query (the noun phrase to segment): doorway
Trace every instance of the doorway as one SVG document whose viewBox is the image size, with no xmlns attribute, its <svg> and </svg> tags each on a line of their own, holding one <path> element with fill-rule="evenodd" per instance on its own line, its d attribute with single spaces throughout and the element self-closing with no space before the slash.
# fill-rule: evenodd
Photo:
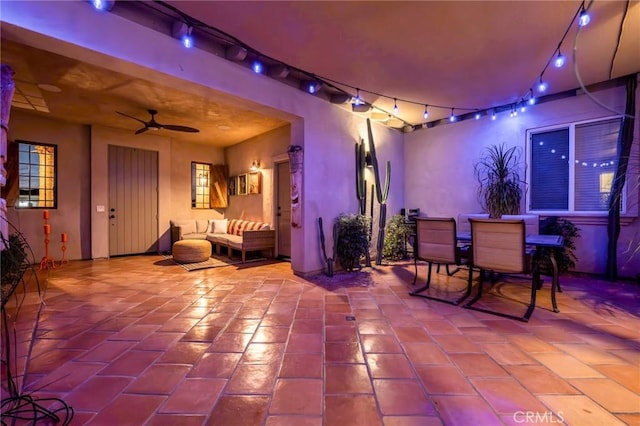
<svg viewBox="0 0 640 426">
<path fill-rule="evenodd" d="M 158 152 L 154 151 L 110 145 L 108 150 L 109 188 L 109 256 L 115 256 L 158 252 Z"/>
<path fill-rule="evenodd" d="M 291 197 L 290 192 L 291 182 L 289 161 L 275 163 L 276 173 L 276 189 L 277 193 L 276 197 L 277 203 L 277 252 L 279 258 L 290 259 L 291 255 Z"/>
</svg>

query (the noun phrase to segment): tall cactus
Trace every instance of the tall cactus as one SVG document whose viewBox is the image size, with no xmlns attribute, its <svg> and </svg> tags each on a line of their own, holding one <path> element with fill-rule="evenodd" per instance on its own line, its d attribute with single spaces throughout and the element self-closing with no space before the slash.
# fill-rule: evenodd
<svg viewBox="0 0 640 426">
<path fill-rule="evenodd" d="M 356 192 L 359 203 L 360 215 L 366 215 L 366 197 L 367 199 L 366 189 L 367 183 L 364 177 L 366 165 L 366 154 L 364 140 L 360 138 L 360 142 L 355 144 L 355 154 L 356 176 Z"/>
<path fill-rule="evenodd" d="M 376 191 L 376 197 L 380 206 L 379 227 L 377 245 L 376 264 L 381 266 L 383 253 L 386 222 L 386 204 L 388 196 L 390 182 L 391 170 L 390 160 L 386 162 L 386 172 L 384 186 L 381 186 L 379 167 L 375 149 L 374 141 L 371 128 L 370 119 L 367 119 L 367 124 L 369 145 L 372 163 L 374 171 Z"/>
<path fill-rule="evenodd" d="M 356 186 L 356 192 L 359 204 L 360 215 L 366 215 L 367 201 L 367 182 L 364 177 L 366 166 L 366 153 L 364 140 L 360 138 L 360 142 L 355 144 Z M 371 259 L 368 249 L 365 255 L 365 265 L 370 268 L 371 265 Z M 369 242 L 371 238 L 371 232 L 369 232 Z M 373 215 L 373 207 L 371 213 Z"/>
</svg>

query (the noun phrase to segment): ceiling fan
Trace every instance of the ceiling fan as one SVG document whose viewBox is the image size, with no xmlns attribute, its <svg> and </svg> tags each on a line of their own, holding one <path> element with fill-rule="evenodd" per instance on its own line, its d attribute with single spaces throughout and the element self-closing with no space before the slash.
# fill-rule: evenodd
<svg viewBox="0 0 640 426">
<path fill-rule="evenodd" d="M 135 120 L 143 124 L 145 126 L 135 132 L 136 135 L 147 131 L 148 130 L 158 130 L 163 129 L 182 132 L 198 133 L 199 129 L 194 128 L 185 126 L 177 125 L 161 124 L 155 121 L 155 116 L 158 112 L 152 109 L 146 111 L 148 111 L 151 116 L 150 121 L 144 121 L 140 119 L 124 113 L 116 111 L 119 114 L 124 116 Z"/>
</svg>

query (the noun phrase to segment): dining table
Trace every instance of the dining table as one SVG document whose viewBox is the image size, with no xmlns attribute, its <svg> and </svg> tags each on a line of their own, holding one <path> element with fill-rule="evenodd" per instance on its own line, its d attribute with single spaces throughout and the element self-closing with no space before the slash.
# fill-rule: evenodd
<svg viewBox="0 0 640 426">
<path fill-rule="evenodd" d="M 525 244 L 529 246 L 536 246 L 536 252 L 539 252 L 539 248 L 551 248 L 549 258 L 551 263 L 552 269 L 551 302 L 552 301 L 553 312 L 557 313 L 559 312 L 556 301 L 556 291 L 562 292 L 559 281 L 559 272 L 554 249 L 562 248 L 564 243 L 564 238 L 560 235 L 532 234 L 525 236 Z M 456 235 L 458 243 L 465 244 L 473 243 L 472 242 L 471 232 L 461 232 Z M 542 285 L 542 279 L 538 284 L 538 289 L 540 289 Z"/>
</svg>

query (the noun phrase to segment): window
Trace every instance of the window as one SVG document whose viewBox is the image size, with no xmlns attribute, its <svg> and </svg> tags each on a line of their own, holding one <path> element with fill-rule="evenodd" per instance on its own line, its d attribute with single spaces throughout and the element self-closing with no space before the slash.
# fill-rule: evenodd
<svg viewBox="0 0 640 426">
<path fill-rule="evenodd" d="M 18 141 L 18 163 L 19 191 L 17 206 L 19 208 L 57 208 L 57 168 L 56 164 L 57 154 L 57 146 L 23 141 Z"/>
<path fill-rule="evenodd" d="M 191 169 L 191 190 L 192 208 L 201 209 L 210 209 L 210 196 L 209 181 L 211 164 L 192 162 Z"/>
<path fill-rule="evenodd" d="M 529 211 L 553 214 L 566 213 L 607 213 L 609 200 L 614 175 L 617 165 L 618 137 L 621 126 L 621 118 L 613 118 L 602 120 L 577 123 L 541 130 L 535 129 L 529 131 L 528 158 L 530 166 L 528 179 L 530 190 L 528 197 Z M 624 195 L 622 201 L 622 212 L 624 209 Z"/>
</svg>

